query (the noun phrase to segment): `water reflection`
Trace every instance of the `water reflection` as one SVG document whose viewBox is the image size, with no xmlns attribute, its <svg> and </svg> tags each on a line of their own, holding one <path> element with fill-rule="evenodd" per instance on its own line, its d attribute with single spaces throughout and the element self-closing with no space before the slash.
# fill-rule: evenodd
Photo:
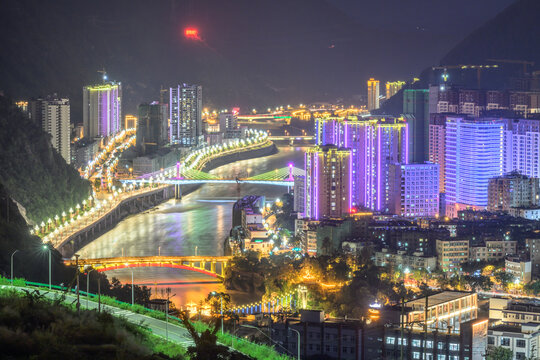
<svg viewBox="0 0 540 360">
<path fill-rule="evenodd" d="M 171 200 L 145 212 L 126 218 L 111 230 L 80 250 L 81 256 L 89 258 L 153 255 L 196 255 L 224 255 L 224 241 L 230 230 L 232 219 L 231 207 L 238 198 L 250 194 L 262 194 L 271 199 L 278 197 L 287 191 L 285 187 L 244 184 L 207 184 L 184 196 L 181 201 Z M 148 285 L 154 288 L 171 287 L 176 295 L 173 299 L 177 306 L 193 301 L 197 302 L 213 290 L 220 290 L 220 284 L 210 283 L 214 278 L 198 273 L 184 270 L 164 268 L 142 268 L 134 270 L 135 283 Z M 249 172 L 250 176 L 285 167 L 292 161 L 298 167 L 303 168 L 303 148 L 293 147 L 280 147 L 279 153 L 268 157 L 246 160 L 223 166 L 211 171 L 215 175 L 227 177 L 234 176 L 244 176 Z M 123 281 L 131 281 L 131 270 L 115 270 L 107 273 L 109 277 L 116 277 Z"/>
</svg>

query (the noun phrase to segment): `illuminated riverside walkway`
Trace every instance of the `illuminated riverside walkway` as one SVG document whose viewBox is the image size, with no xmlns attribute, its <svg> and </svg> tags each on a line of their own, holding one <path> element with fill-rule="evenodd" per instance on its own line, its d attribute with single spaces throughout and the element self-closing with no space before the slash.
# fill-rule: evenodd
<svg viewBox="0 0 540 360">
<path fill-rule="evenodd" d="M 163 267 L 181 269 L 193 271 L 208 275 L 223 280 L 228 261 L 233 257 L 229 256 L 138 256 L 136 257 L 119 257 L 91 259 L 78 259 L 78 265 L 83 271 L 86 266 L 91 266 L 99 272 L 103 272 L 113 270 L 127 268 L 154 267 Z M 76 260 L 65 260 L 65 264 L 69 266 L 76 266 Z"/>
</svg>

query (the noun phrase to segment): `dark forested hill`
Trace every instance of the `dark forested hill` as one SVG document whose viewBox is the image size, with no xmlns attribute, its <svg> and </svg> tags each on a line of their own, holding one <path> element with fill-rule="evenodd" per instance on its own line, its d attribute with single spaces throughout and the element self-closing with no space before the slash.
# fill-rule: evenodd
<svg viewBox="0 0 540 360">
<path fill-rule="evenodd" d="M 540 68 L 540 20 L 540 0 L 518 0 L 492 19 L 479 27 L 453 48 L 440 60 L 440 65 L 466 65 L 497 64 L 489 59 L 510 60 L 522 60 L 535 62 L 535 67 L 529 67 L 528 71 Z M 522 75 L 523 68 L 521 64 L 513 64 L 505 62 L 499 62 L 500 68 L 496 70 L 483 70 L 480 88 L 506 88 L 510 87 L 512 77 L 518 77 Z M 459 70 L 449 69 L 450 82 L 473 88 L 479 87 L 476 70 Z M 414 85 L 426 88 L 429 84 L 439 82 L 441 71 L 433 72 L 430 67 L 422 72 L 420 76 L 421 81 Z M 401 109 L 403 98 L 393 99 L 382 106 L 380 112 L 394 114 Z M 403 96 L 400 91 L 397 96 Z"/>
<path fill-rule="evenodd" d="M 0 96 L 0 183 L 4 185 L 8 194 L 27 209 L 27 216 L 35 222 L 42 222 L 83 201 L 90 193 L 90 185 L 88 181 L 82 179 L 74 168 L 66 164 L 64 160 L 52 146 L 48 135 L 38 125 L 34 123 L 15 106 L 10 99 Z"/>
</svg>

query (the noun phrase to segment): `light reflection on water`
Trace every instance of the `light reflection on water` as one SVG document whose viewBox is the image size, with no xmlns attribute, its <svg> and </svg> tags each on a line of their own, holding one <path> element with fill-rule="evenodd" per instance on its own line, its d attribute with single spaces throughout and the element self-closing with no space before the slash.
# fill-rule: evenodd
<svg viewBox="0 0 540 360">
<path fill-rule="evenodd" d="M 224 239 L 229 235 L 232 219 L 232 206 L 237 199 L 248 194 L 260 194 L 272 199 L 280 196 L 287 191 L 285 187 L 243 184 L 239 185 L 233 184 L 208 184 L 200 187 L 179 201 L 173 199 L 145 212 L 131 216 L 123 220 L 112 229 L 79 251 L 82 257 L 91 258 L 154 255 L 195 255 L 208 255 L 219 256 L 224 254 Z M 144 284 L 156 288 L 171 287 L 175 296 L 173 300 L 178 307 L 192 301 L 197 303 L 210 292 L 222 290 L 220 284 L 184 284 L 188 282 L 207 282 L 216 280 L 212 277 L 191 271 L 165 268 L 134 268 L 135 284 Z M 214 169 L 211 173 L 224 177 L 254 175 L 280 168 L 286 167 L 289 162 L 293 161 L 296 167 L 303 168 L 303 148 L 281 147 L 279 153 L 268 157 L 241 161 Z M 107 272 L 108 278 L 117 277 L 123 282 L 131 282 L 131 270 L 122 269 Z M 158 285 L 165 283 L 170 285 Z"/>
</svg>

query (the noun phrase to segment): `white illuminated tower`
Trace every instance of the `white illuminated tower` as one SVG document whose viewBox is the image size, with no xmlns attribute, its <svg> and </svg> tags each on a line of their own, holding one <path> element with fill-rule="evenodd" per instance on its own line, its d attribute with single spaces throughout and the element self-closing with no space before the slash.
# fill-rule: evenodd
<svg viewBox="0 0 540 360">
<path fill-rule="evenodd" d="M 190 147 L 199 145 L 202 141 L 202 87 L 197 85 L 191 85 L 184 84 L 170 88 L 169 112 L 170 117 L 169 140 L 170 144 L 185 147 Z"/>
</svg>

